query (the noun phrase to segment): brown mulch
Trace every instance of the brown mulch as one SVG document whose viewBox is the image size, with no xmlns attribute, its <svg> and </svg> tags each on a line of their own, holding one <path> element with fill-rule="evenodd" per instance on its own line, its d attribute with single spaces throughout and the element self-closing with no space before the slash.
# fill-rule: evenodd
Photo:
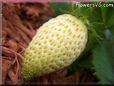
<svg viewBox="0 0 114 86">
<path fill-rule="evenodd" d="M 23 3 L 24 4 L 20 3 L 16 4 L 3 4 L 3 20 L 2 38 L 2 62 L 3 60 L 2 68 L 3 74 L 2 78 L 3 84 L 13 84 L 32 83 L 38 83 L 47 84 L 51 83 L 55 84 L 60 83 L 77 83 L 75 84 L 83 83 L 94 82 L 95 80 L 93 76 L 90 73 L 86 72 L 85 71 L 82 75 L 78 70 L 75 74 L 69 75 L 68 74 L 68 68 L 65 68 L 61 70 L 44 76 L 35 78 L 31 80 L 27 81 L 23 80 L 22 76 L 21 75 L 21 64 L 23 60 L 24 57 L 23 56 L 24 51 L 35 34 L 37 29 L 45 22 L 51 18 L 54 17 L 54 13 L 52 9 L 48 4 L 44 3 Z"/>
</svg>

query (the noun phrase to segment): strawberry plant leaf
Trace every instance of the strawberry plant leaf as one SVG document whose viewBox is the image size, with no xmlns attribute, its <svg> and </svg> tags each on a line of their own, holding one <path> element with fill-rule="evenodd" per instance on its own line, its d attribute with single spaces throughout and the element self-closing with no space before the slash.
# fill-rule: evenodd
<svg viewBox="0 0 114 86">
<path fill-rule="evenodd" d="M 94 48 L 93 51 L 93 61 L 92 62 L 94 66 L 95 72 L 96 70 L 95 75 L 100 79 L 100 83 L 105 84 L 112 84 L 113 82 L 113 78 L 112 75 L 113 77 L 113 73 L 112 70 L 113 72 L 112 64 L 113 66 L 112 61 L 113 57 L 112 59 L 112 52 L 111 54 L 112 50 L 112 45 L 110 43 L 104 42 Z"/>
<path fill-rule="evenodd" d="M 104 25 L 105 27 L 104 23 L 100 22 L 94 22 L 92 23 L 91 23 L 93 27 L 97 32 L 102 34 L 103 30 L 104 30 Z"/>
<path fill-rule="evenodd" d="M 98 8 L 92 8 L 92 12 L 90 16 L 89 17 L 89 21 L 92 22 L 102 22 L 102 21 L 101 17 L 102 19 L 101 10 Z"/>
<path fill-rule="evenodd" d="M 104 25 L 105 23 L 106 28 L 111 26 L 114 25 L 114 7 L 106 7 L 108 8 L 104 7 L 101 7 L 102 18 Z"/>
<path fill-rule="evenodd" d="M 102 17 L 103 22 L 106 23 L 106 18 L 108 10 L 109 9 L 105 7 L 101 7 Z"/>
<path fill-rule="evenodd" d="M 67 3 L 62 2 L 64 3 L 60 3 L 52 2 L 54 3 L 49 3 L 52 7 L 53 8 L 56 15 L 56 16 L 61 14 L 64 13 L 60 10 L 63 9 L 61 10 L 66 10 L 66 12 L 69 8 L 71 4 Z"/>
</svg>

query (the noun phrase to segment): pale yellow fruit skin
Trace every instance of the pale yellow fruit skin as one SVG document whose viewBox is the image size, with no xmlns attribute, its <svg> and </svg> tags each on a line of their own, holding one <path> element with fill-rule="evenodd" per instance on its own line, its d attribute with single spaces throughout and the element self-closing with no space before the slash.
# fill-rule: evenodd
<svg viewBox="0 0 114 86">
<path fill-rule="evenodd" d="M 86 45 L 87 41 L 87 29 L 83 22 L 78 19 L 75 17 L 69 14 L 64 14 L 50 20 L 42 25 L 38 30 L 32 41 L 30 43 L 28 47 L 25 51 L 24 57 L 22 70 L 23 78 L 25 79 L 29 79 L 33 77 L 42 76 L 42 75 L 50 73 L 58 70 L 68 66 L 75 60 L 76 60 L 84 49 Z"/>
</svg>

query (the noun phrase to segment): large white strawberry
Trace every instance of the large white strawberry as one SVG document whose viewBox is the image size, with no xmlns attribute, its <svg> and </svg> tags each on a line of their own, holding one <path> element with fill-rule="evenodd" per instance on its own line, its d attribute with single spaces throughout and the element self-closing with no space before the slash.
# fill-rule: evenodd
<svg viewBox="0 0 114 86">
<path fill-rule="evenodd" d="M 24 79 L 30 79 L 33 77 L 42 76 L 42 75 L 50 73 L 58 70 L 68 66 L 75 60 L 77 59 L 84 49 L 86 45 L 88 36 L 87 31 L 87 29 L 84 23 L 80 20 L 74 16 L 73 16 L 69 14 L 64 14 L 52 19 L 51 19 L 47 22 L 42 25 L 38 30 L 32 41 L 30 43 L 28 47 L 25 51 L 23 63 L 22 72 Z"/>
</svg>

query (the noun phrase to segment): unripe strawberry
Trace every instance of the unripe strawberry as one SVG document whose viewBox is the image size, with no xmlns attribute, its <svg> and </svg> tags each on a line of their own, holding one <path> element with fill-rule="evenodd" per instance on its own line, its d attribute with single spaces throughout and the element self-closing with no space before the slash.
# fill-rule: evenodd
<svg viewBox="0 0 114 86">
<path fill-rule="evenodd" d="M 29 79 L 33 77 L 40 76 L 53 72 L 68 66 L 75 60 L 76 60 L 84 49 L 87 41 L 87 29 L 83 22 L 74 16 L 73 16 L 69 14 L 64 14 L 50 20 L 41 26 L 38 30 L 32 41 L 30 43 L 27 49 L 25 50 L 24 59 L 22 70 L 22 72 L 24 79 Z"/>
</svg>

